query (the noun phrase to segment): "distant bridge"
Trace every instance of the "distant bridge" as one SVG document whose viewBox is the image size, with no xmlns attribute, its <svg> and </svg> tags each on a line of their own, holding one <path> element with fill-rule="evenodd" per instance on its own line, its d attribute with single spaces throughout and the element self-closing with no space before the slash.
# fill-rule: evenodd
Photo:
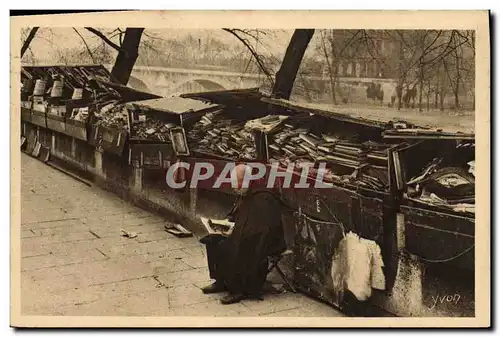
<svg viewBox="0 0 500 337">
<path fill-rule="evenodd" d="M 151 92 L 165 97 L 183 93 L 235 89 L 258 87 L 270 88 L 270 84 L 266 76 L 258 74 L 229 72 L 223 71 L 191 69 L 170 68 L 146 66 L 135 66 L 133 70 L 129 81 L 129 85 L 137 89 Z M 338 81 L 345 84 L 349 83 L 353 84 L 370 83 L 375 82 L 381 84 L 385 93 L 384 98 L 384 103 L 390 101 L 390 96 L 395 87 L 396 82 L 392 79 L 343 77 Z M 318 77 L 303 76 L 296 79 L 301 81 L 309 89 L 321 93 L 329 92 L 329 79 L 325 77 Z M 110 71 L 112 66 L 105 65 Z"/>
</svg>

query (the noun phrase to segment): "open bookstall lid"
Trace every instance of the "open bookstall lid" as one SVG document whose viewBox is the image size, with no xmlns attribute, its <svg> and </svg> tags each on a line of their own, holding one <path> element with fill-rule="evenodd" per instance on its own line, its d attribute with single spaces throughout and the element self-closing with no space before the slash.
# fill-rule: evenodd
<svg viewBox="0 0 500 337">
<path fill-rule="evenodd" d="M 414 110 L 410 111 L 392 109 L 380 107 L 365 108 L 345 107 L 340 107 L 322 104 L 300 103 L 279 99 L 270 98 L 266 95 L 261 98 L 262 101 L 272 105 L 279 106 L 290 110 L 300 112 L 307 112 L 314 115 L 318 115 L 344 122 L 367 126 L 377 128 L 384 132 L 383 134 L 385 138 L 396 138 L 447 139 L 474 139 L 474 115 L 460 116 L 453 116 L 453 118 L 436 118 L 436 116 L 426 115 Z M 399 129 L 393 128 L 397 124 L 403 124 L 403 128 Z"/>
<path fill-rule="evenodd" d="M 176 114 L 181 114 L 204 111 L 209 110 L 214 110 L 221 107 L 219 105 L 210 103 L 198 100 L 180 97 L 169 97 L 163 98 L 145 100 L 138 103 L 128 103 L 130 104 L 146 113 L 150 110 L 161 112 Z"/>
<path fill-rule="evenodd" d="M 33 79 L 31 80 L 41 79 L 45 77 L 50 77 L 53 75 L 60 75 L 64 76 L 64 82 L 66 86 L 72 89 L 76 87 L 79 88 L 83 88 L 89 83 L 91 79 L 98 77 L 109 79 L 111 75 L 108 70 L 101 65 L 48 65 L 46 66 L 23 66 L 21 73 L 22 78 Z"/>
<path fill-rule="evenodd" d="M 202 101 L 209 102 L 213 104 L 218 104 L 227 106 L 232 105 L 240 105 L 259 104 L 262 94 L 258 88 L 248 88 L 244 89 L 224 90 L 181 94 L 180 97 L 185 98 L 194 99 Z"/>
<path fill-rule="evenodd" d="M 120 97 L 123 102 L 142 100 L 148 99 L 159 98 L 160 96 L 136 90 L 126 86 L 110 82 L 111 73 L 103 66 L 101 65 L 49 65 L 45 66 L 23 66 L 21 72 L 22 79 L 30 79 L 34 80 L 55 75 L 60 75 L 64 76 L 64 86 L 69 89 L 91 87 L 99 94 L 107 94 Z"/>
<path fill-rule="evenodd" d="M 344 122 L 347 122 L 377 128 L 384 129 L 386 123 L 376 120 L 371 120 L 358 115 L 348 114 L 331 110 L 325 105 L 303 103 L 299 103 L 282 99 L 277 99 L 267 96 L 263 96 L 260 100 L 271 105 L 281 107 L 291 111 L 303 113 L 305 112 L 310 114 L 322 116 Z"/>
<path fill-rule="evenodd" d="M 101 78 L 93 78 L 101 86 L 110 90 L 113 90 L 119 94 L 121 98 L 120 100 L 122 103 L 126 103 L 136 101 L 141 101 L 160 98 L 161 96 L 146 92 L 137 90 L 130 87 L 115 83 L 109 81 Z"/>
<path fill-rule="evenodd" d="M 475 140 L 475 129 L 474 114 L 455 116 L 451 118 L 437 118 L 436 115 L 420 113 L 415 110 L 400 110 L 381 107 L 340 107 L 322 104 L 302 103 L 273 98 L 268 94 L 262 93 L 259 88 L 240 89 L 183 94 L 182 98 L 191 98 L 222 105 L 253 105 L 264 104 L 281 107 L 294 112 L 307 113 L 354 124 L 366 126 L 379 129 L 385 138 L 416 139 L 442 139 Z M 403 128 L 396 128 L 397 124 L 402 124 Z"/>
<path fill-rule="evenodd" d="M 440 129 L 433 129 L 411 128 L 406 128 L 404 129 L 397 129 L 387 130 L 383 132 L 383 137 L 387 139 L 389 138 L 396 139 L 439 139 L 446 140 L 444 139 L 455 140 L 468 140 L 475 141 L 475 133 L 451 132 L 447 132 Z"/>
</svg>

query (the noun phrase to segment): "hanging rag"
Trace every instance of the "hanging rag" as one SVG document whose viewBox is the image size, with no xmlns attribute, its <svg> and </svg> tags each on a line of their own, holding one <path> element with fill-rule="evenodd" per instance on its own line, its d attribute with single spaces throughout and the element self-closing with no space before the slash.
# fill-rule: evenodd
<svg viewBox="0 0 500 337">
<path fill-rule="evenodd" d="M 383 271 L 384 263 L 382 258 L 381 249 L 375 241 L 361 238 L 360 242 L 368 247 L 369 252 L 371 260 L 371 288 L 379 290 L 385 290 L 385 277 Z"/>
<path fill-rule="evenodd" d="M 345 290 L 349 291 L 360 301 L 364 301 L 370 298 L 372 294 L 372 288 L 381 290 L 385 289 L 385 278 L 383 272 L 383 262 L 379 246 L 374 241 L 360 238 L 356 233 L 349 232 L 340 242 L 333 258 L 331 272 L 334 291 L 338 293 L 341 301 Z"/>
</svg>

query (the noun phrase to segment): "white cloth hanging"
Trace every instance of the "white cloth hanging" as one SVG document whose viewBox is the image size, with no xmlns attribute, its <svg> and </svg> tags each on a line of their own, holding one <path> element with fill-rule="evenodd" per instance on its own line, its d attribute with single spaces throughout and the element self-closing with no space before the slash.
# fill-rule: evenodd
<svg viewBox="0 0 500 337">
<path fill-rule="evenodd" d="M 347 290 L 354 294 L 359 301 L 364 301 L 370 298 L 372 294 L 372 288 L 381 290 L 385 289 L 385 278 L 383 272 L 383 262 L 380 249 L 375 241 L 360 238 L 356 233 L 349 232 L 340 242 L 333 258 L 331 272 L 333 284 L 333 289 L 342 297 L 345 290 Z"/>
<path fill-rule="evenodd" d="M 365 244 L 368 247 L 370 256 L 371 264 L 371 287 L 378 290 L 385 290 L 385 277 L 383 271 L 384 264 L 383 261 L 380 248 L 376 242 L 372 240 L 360 239 L 361 243 Z"/>
</svg>

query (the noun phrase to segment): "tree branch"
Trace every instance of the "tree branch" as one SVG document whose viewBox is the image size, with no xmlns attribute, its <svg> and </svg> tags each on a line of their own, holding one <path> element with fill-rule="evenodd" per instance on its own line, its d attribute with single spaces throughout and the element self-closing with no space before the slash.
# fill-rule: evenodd
<svg viewBox="0 0 500 337">
<path fill-rule="evenodd" d="M 93 63 L 96 64 L 96 62 L 92 53 L 88 45 L 83 37 L 74 26 L 73 29 L 79 36 L 83 42 L 91 58 Z"/>
<path fill-rule="evenodd" d="M 122 49 L 122 48 L 107 38 L 103 33 L 98 30 L 91 27 L 83 27 L 86 29 L 91 32 L 95 35 L 102 39 L 104 42 L 113 48 L 118 51 L 121 51 Z"/>
<path fill-rule="evenodd" d="M 431 44 L 430 44 L 424 49 L 423 54 L 427 53 L 429 50 L 439 38 L 442 34 L 442 33 L 441 29 L 436 35 L 435 39 L 433 40 Z"/>
<path fill-rule="evenodd" d="M 39 27 L 33 27 L 28 35 L 27 39 L 24 42 L 21 49 L 21 58 L 22 58 L 36 34 L 39 29 Z"/>
<path fill-rule="evenodd" d="M 239 29 L 233 29 L 231 30 L 238 33 L 239 32 L 245 35 L 247 35 L 251 37 L 257 41 L 258 41 L 258 37 L 257 35 L 253 35 L 253 33 L 251 33 L 251 30 Z M 258 31 L 257 32 L 258 34 Z M 265 36 L 265 33 L 264 34 Z"/>
<path fill-rule="evenodd" d="M 428 61 L 425 63 L 426 65 L 430 63 L 432 64 L 442 59 L 443 59 L 451 53 L 458 50 L 458 48 L 459 48 L 467 42 L 465 41 L 463 41 L 459 44 L 454 46 L 450 49 L 447 52 L 446 49 L 450 48 L 449 47 L 449 44 L 445 49 L 442 54 L 439 55 L 430 61 Z"/>
<path fill-rule="evenodd" d="M 164 39 L 163 38 L 154 36 L 149 34 L 145 32 L 143 32 L 143 35 L 149 38 L 163 41 L 168 41 Z"/>
<path fill-rule="evenodd" d="M 342 49 L 341 49 L 339 53 L 339 57 L 342 57 L 344 53 L 351 44 L 353 44 L 355 38 L 360 34 L 361 30 L 357 30 L 356 33 L 352 34 L 352 35 L 349 39 L 344 45 Z M 360 38 L 355 41 L 357 42 L 363 40 Z"/>
<path fill-rule="evenodd" d="M 253 56 L 257 63 L 259 67 L 264 73 L 268 78 L 271 83 L 273 83 L 273 77 L 269 71 L 265 66 L 262 61 L 260 56 L 248 42 L 247 40 L 238 35 L 237 31 L 239 31 L 244 32 L 240 30 L 239 30 L 224 28 L 221 29 L 231 34 L 236 37 L 239 41 L 243 43 L 244 45 L 250 52 Z"/>
<path fill-rule="evenodd" d="M 120 46 L 124 45 L 123 44 L 123 40 L 124 32 L 120 29 L 118 27 L 119 34 L 119 36 Z"/>
</svg>

